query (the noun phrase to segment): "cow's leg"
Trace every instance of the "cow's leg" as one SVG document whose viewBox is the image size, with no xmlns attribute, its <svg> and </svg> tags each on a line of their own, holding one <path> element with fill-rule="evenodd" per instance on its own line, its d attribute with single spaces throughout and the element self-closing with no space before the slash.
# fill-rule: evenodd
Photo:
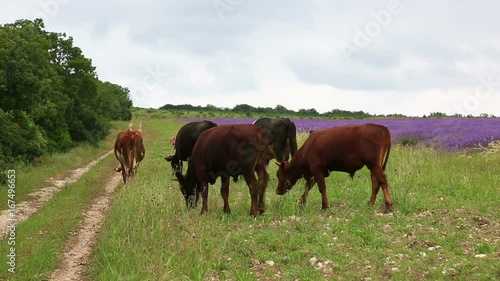
<svg viewBox="0 0 500 281">
<path fill-rule="evenodd" d="M 370 206 L 373 206 L 375 202 L 376 198 L 380 188 L 380 185 L 375 174 L 375 171 L 371 171 L 372 190 L 372 194 L 369 203 Z"/>
<path fill-rule="evenodd" d="M 202 205 L 201 214 L 206 213 L 208 210 L 208 205 L 207 201 L 208 197 L 208 182 L 200 182 L 200 184 L 203 188 L 203 190 L 201 194 L 202 198 Z"/>
<path fill-rule="evenodd" d="M 304 192 L 302 196 L 300 197 L 299 202 L 299 206 L 301 206 L 301 207 L 305 205 L 307 200 L 308 193 L 314 184 L 314 179 L 313 177 L 309 177 L 307 178 L 306 179 L 306 183 L 304 188 Z"/>
<path fill-rule="evenodd" d="M 246 182 L 249 187 L 250 194 L 251 196 L 251 204 L 250 215 L 251 215 L 255 217 L 258 215 L 258 203 L 259 189 L 258 182 L 256 178 L 253 169 L 252 171 L 245 173 L 244 176 Z"/>
<path fill-rule="evenodd" d="M 329 207 L 326 189 L 325 177 L 324 176 L 322 173 L 319 172 L 314 175 L 314 180 L 317 182 L 319 190 L 322 196 L 322 209 L 326 209 Z"/>
<path fill-rule="evenodd" d="M 268 183 L 269 175 L 267 171 L 268 167 L 268 165 L 267 165 L 261 164 L 263 165 L 257 165 L 256 169 L 258 177 L 259 193 L 258 204 L 258 208 L 259 214 L 263 214 L 265 211 L 265 194 L 267 187 Z"/>
<path fill-rule="evenodd" d="M 382 169 L 381 167 L 376 167 L 371 170 L 372 186 L 372 193 L 369 204 L 372 206 L 374 205 L 376 198 L 376 197 L 381 186 L 384 194 L 384 199 L 386 207 L 386 212 L 388 212 L 392 211 L 392 201 L 389 190 L 386 175 Z"/>
<path fill-rule="evenodd" d="M 132 177 L 135 177 L 136 176 L 139 164 L 138 157 L 139 157 L 138 155 L 134 155 L 133 162 L 133 166 Z"/>
<path fill-rule="evenodd" d="M 228 200 L 229 192 L 229 178 L 221 177 L 221 190 L 220 192 L 224 202 L 223 212 L 228 214 L 231 212 Z"/>
<path fill-rule="evenodd" d="M 123 164 L 125 160 L 123 156 L 123 152 L 122 149 L 115 149 L 115 151 L 114 152 L 116 157 L 120 163 L 119 163 L 117 168 L 115 168 L 116 173 L 117 172 L 121 172 L 122 176 L 123 182 L 126 183 L 126 173 L 125 168 Z"/>
<path fill-rule="evenodd" d="M 122 176 L 123 182 L 125 185 L 126 183 L 126 178 L 127 174 L 126 173 L 125 168 L 121 163 L 120 166 L 122 168 L 120 168 Z"/>
</svg>

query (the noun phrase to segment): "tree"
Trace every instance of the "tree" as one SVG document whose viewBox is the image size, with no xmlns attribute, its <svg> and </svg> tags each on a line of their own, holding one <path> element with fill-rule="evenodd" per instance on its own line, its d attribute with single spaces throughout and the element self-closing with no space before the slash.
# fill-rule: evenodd
<svg viewBox="0 0 500 281">
<path fill-rule="evenodd" d="M 253 111 L 255 108 L 253 106 L 246 104 L 239 104 L 235 106 L 233 106 L 235 107 L 231 110 L 235 112 L 246 113 Z"/>
<path fill-rule="evenodd" d="M 0 125 L 4 133 L 0 139 L 0 168 L 17 161 L 30 162 L 46 153 L 65 151 L 81 142 L 96 144 L 109 133 L 111 119 L 127 120 L 131 118 L 131 102 L 128 90 L 112 83 L 99 81 L 91 61 L 84 56 L 81 49 L 73 45 L 73 39 L 62 33 L 46 32 L 41 18 L 33 21 L 22 20 L 0 26 Z M 0 182 L 5 175 L 5 174 L 0 172 Z"/>
</svg>

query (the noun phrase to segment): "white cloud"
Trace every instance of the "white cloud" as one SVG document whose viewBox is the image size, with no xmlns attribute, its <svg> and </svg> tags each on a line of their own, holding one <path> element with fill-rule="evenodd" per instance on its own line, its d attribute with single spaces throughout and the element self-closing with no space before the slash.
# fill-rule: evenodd
<svg viewBox="0 0 500 281">
<path fill-rule="evenodd" d="M 129 88 L 135 106 L 158 108 L 166 103 L 212 104 L 229 107 L 242 103 L 273 107 L 280 104 L 292 109 L 314 108 L 321 112 L 336 108 L 381 114 L 400 113 L 411 115 L 421 115 L 436 111 L 469 114 L 490 113 L 500 116 L 500 70 L 500 18 L 496 14 L 500 7 L 498 2 L 491 0 L 479 3 L 449 0 L 440 2 L 399 0 L 403 8 L 402 12 L 392 16 L 390 23 L 382 28 L 359 53 L 347 60 L 339 49 L 342 42 L 352 42 L 357 29 L 363 29 L 373 18 L 373 13 L 387 8 L 390 0 L 352 2 L 348 1 L 244 1 L 220 19 L 210 1 L 162 1 L 32 0 L 10 3 L 0 11 L 0 22 L 5 23 L 43 13 L 50 15 L 45 27 L 49 31 L 66 32 L 93 62 L 100 78 Z M 484 76 L 489 76 L 490 84 L 479 96 L 475 91 Z"/>
</svg>

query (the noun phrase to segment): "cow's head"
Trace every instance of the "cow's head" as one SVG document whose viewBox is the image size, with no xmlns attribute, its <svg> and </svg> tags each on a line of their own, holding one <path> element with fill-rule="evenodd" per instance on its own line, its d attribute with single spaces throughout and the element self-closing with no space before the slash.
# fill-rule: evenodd
<svg viewBox="0 0 500 281">
<path fill-rule="evenodd" d="M 292 179 L 287 175 L 289 163 L 289 162 L 284 161 L 286 162 L 275 162 L 279 167 L 277 173 L 278 185 L 276 191 L 277 195 L 283 195 L 289 191 L 297 181 L 296 179 Z"/>
<path fill-rule="evenodd" d="M 170 162 L 173 172 L 182 172 L 181 161 L 178 160 L 175 154 L 171 156 L 166 156 L 165 159 L 168 162 Z"/>
<path fill-rule="evenodd" d="M 291 151 L 290 146 L 290 142 L 288 138 L 287 138 L 283 144 L 277 149 L 281 149 L 280 150 L 276 155 L 276 159 L 278 162 L 289 161 L 289 156 Z"/>
<path fill-rule="evenodd" d="M 184 176 L 181 172 L 178 171 L 175 173 L 178 181 L 179 181 L 181 193 L 182 193 L 185 199 L 187 208 L 190 209 L 195 208 L 197 204 L 199 197 L 199 192 L 197 189 L 197 185 L 195 180 L 188 176 Z"/>
</svg>

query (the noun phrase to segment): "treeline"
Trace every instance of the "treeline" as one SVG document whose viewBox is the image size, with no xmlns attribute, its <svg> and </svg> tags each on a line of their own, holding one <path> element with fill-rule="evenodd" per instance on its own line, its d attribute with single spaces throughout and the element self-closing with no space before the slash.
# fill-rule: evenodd
<svg viewBox="0 0 500 281">
<path fill-rule="evenodd" d="M 84 142 L 95 145 L 109 133 L 110 120 L 128 120 L 132 117 L 130 109 L 132 105 L 127 89 L 117 85 L 99 80 L 90 59 L 84 56 L 80 48 L 74 46 L 72 38 L 63 33 L 45 32 L 43 20 L 37 19 L 33 21 L 22 20 L 0 26 L 0 126 L 1 130 L 0 139 L 0 182 L 5 171 L 13 162 L 30 162 L 42 155 L 66 151 L 78 144 Z"/>
<path fill-rule="evenodd" d="M 254 115 L 269 116 L 279 116 L 311 118 L 340 119 L 355 119 L 378 118 L 400 118 L 417 117 L 400 114 L 372 114 L 361 111 L 353 111 L 334 109 L 320 114 L 315 108 L 307 109 L 299 109 L 298 111 L 290 110 L 280 104 L 273 108 L 269 107 L 256 107 L 246 104 L 239 104 L 231 108 L 223 107 L 219 107 L 209 104 L 205 106 L 197 106 L 189 104 L 174 105 L 172 104 L 166 104 L 158 109 L 179 112 L 196 112 L 219 113 L 234 113 L 242 115 L 246 115 L 250 117 Z M 448 114 L 440 112 L 431 112 L 430 114 L 421 116 L 423 118 L 496 118 L 498 117 L 492 114 L 482 113 L 476 116 L 471 114 L 465 115 L 457 113 L 453 114 Z"/>
<path fill-rule="evenodd" d="M 423 118 L 447 118 L 451 117 L 456 118 L 498 118 L 495 115 L 486 113 L 482 113 L 477 116 L 475 116 L 471 114 L 466 115 L 457 113 L 453 114 L 448 114 L 440 112 L 431 112 L 428 116 L 426 115 L 423 116 Z"/>
<path fill-rule="evenodd" d="M 269 107 L 256 107 L 246 104 L 241 104 L 237 105 L 232 108 L 217 107 L 213 105 L 201 106 L 196 106 L 188 104 L 177 105 L 167 104 L 159 108 L 161 110 L 172 110 L 191 111 L 214 112 L 228 112 L 251 115 L 254 114 L 262 114 L 272 116 L 278 115 L 292 117 L 328 118 L 329 119 L 333 118 L 340 119 L 359 119 L 377 117 L 379 116 L 369 114 L 362 111 L 351 111 L 336 109 L 323 113 L 319 113 L 315 108 L 307 109 L 299 109 L 298 111 L 290 110 L 280 104 L 273 108 Z M 405 117 L 401 115 L 397 115 L 400 117 Z"/>
</svg>

